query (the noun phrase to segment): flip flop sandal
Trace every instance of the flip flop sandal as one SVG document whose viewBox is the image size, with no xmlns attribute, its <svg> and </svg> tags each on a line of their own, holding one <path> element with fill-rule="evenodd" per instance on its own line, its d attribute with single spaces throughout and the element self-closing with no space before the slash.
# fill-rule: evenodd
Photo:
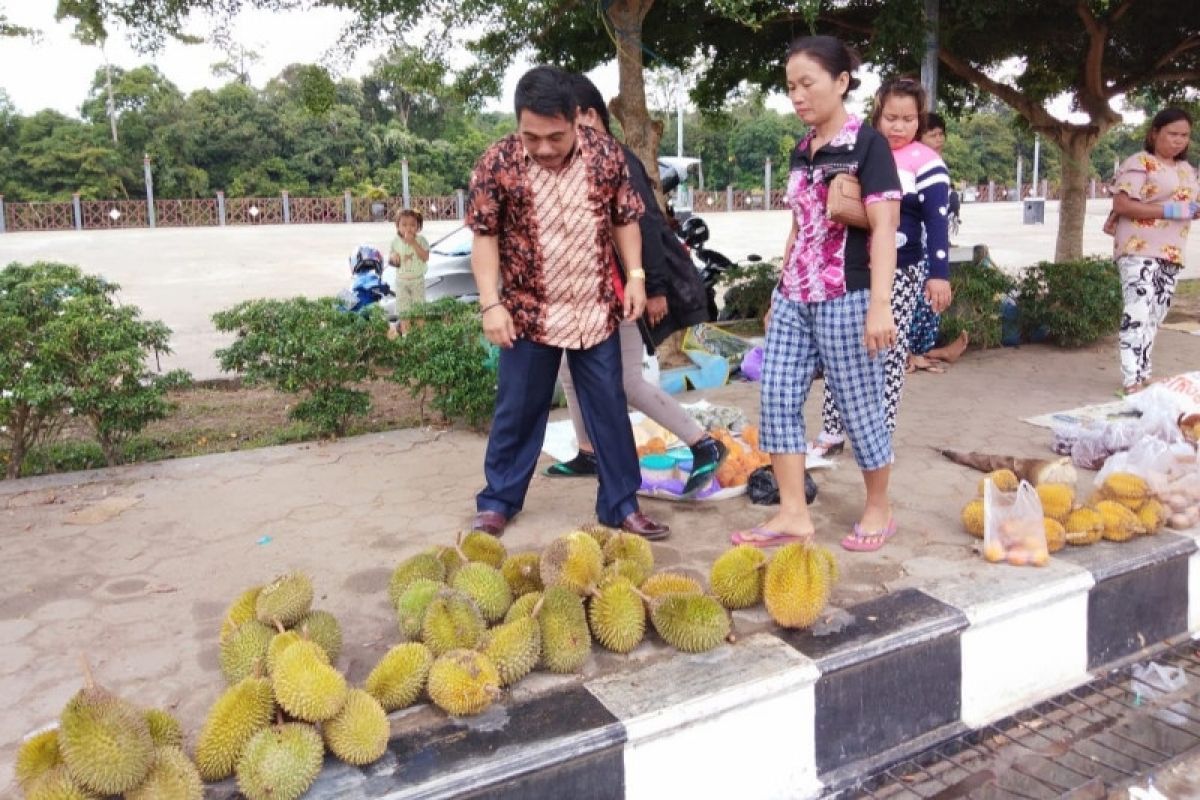
<svg viewBox="0 0 1200 800">
<path fill-rule="evenodd" d="M 744 544 L 760 548 L 766 548 L 779 546 L 790 543 L 799 542 L 807 543 L 812 541 L 814 534 L 802 535 L 791 534 L 773 531 L 761 526 L 755 526 L 750 529 L 736 532 L 731 535 L 731 541 L 735 546 Z"/>
<path fill-rule="evenodd" d="M 848 551 L 859 552 L 873 552 L 881 549 L 886 542 L 896 534 L 898 527 L 893 517 L 883 528 L 875 531 L 865 531 L 859 523 L 855 523 L 851 532 L 841 542 L 841 546 Z"/>
<path fill-rule="evenodd" d="M 558 462 L 546 468 L 542 474 L 549 477 L 592 477 L 597 475 L 598 469 L 594 454 L 588 457 L 580 453 L 568 461 Z"/>
<path fill-rule="evenodd" d="M 824 458 L 839 455 L 844 451 L 845 445 L 845 440 L 833 443 L 827 443 L 817 440 L 807 450 L 808 455 Z"/>
</svg>

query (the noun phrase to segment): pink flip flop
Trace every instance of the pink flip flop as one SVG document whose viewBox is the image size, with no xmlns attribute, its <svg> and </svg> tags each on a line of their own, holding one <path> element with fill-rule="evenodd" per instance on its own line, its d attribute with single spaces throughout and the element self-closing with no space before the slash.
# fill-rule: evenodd
<svg viewBox="0 0 1200 800">
<path fill-rule="evenodd" d="M 873 552 L 879 550 L 888 540 L 894 536 L 899 528 L 893 516 L 883 528 L 875 531 L 865 531 L 859 523 L 855 523 L 851 532 L 841 542 L 841 546 L 848 551 L 861 552 Z"/>
<path fill-rule="evenodd" d="M 750 529 L 735 532 L 731 536 L 731 542 L 735 545 L 748 545 L 761 548 L 773 547 L 795 542 L 811 542 L 813 534 L 804 536 L 773 531 L 762 526 L 755 526 Z"/>
</svg>

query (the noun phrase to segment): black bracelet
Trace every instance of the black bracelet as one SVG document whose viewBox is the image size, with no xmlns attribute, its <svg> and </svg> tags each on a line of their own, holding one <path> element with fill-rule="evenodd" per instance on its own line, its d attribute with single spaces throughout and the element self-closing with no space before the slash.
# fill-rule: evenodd
<svg viewBox="0 0 1200 800">
<path fill-rule="evenodd" d="M 486 313 L 490 310 L 504 304 L 500 300 L 494 303 L 482 308 L 480 312 L 481 316 Z"/>
</svg>

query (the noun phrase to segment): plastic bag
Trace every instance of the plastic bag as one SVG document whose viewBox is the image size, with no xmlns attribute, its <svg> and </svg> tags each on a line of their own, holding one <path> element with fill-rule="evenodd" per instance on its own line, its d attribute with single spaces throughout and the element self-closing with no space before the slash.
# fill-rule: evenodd
<svg viewBox="0 0 1200 800">
<path fill-rule="evenodd" d="M 1151 490 L 1157 493 L 1163 491 L 1174 456 L 1170 444 L 1154 438 L 1144 438 L 1124 452 L 1116 453 L 1109 458 L 1095 477 L 1095 486 L 1102 485 L 1108 476 L 1116 472 L 1131 473 L 1144 479 L 1150 484 Z"/>
<path fill-rule="evenodd" d="M 1152 701 L 1162 696 L 1176 692 L 1186 687 L 1189 682 L 1183 668 L 1163 665 L 1156 662 L 1150 662 L 1146 664 L 1135 664 L 1132 668 L 1131 688 L 1135 695 L 1135 703 L 1139 704 L 1144 701 Z M 1189 721 L 1186 717 L 1177 712 L 1187 713 L 1188 704 L 1184 701 L 1180 702 L 1154 712 L 1154 716 L 1171 725 L 1183 726 Z"/>
<path fill-rule="evenodd" d="M 1105 444 L 1105 432 L 1103 427 L 1095 428 L 1081 428 L 1075 440 L 1071 446 L 1070 453 L 1073 465 L 1083 469 L 1096 470 L 1101 468 L 1112 453 Z"/>
<path fill-rule="evenodd" d="M 743 357 L 740 368 L 743 375 L 751 381 L 761 381 L 762 375 L 764 352 L 762 346 L 757 346 L 752 349 Z"/>
<path fill-rule="evenodd" d="M 991 562 L 1005 561 L 1015 566 L 1029 565 L 1042 566 L 1047 563 L 1049 555 L 1045 532 L 1043 511 L 1040 498 L 1033 486 L 1023 480 L 1015 492 L 1005 493 L 996 488 L 991 478 L 985 480 L 984 503 L 984 557 Z"/>
<path fill-rule="evenodd" d="M 747 492 L 752 503 L 763 505 L 777 505 L 780 501 L 779 488 L 772 467 L 764 466 L 753 471 L 748 478 Z M 818 493 L 818 486 L 806 470 L 805 475 L 805 489 L 806 503 L 810 504 L 814 502 Z"/>
</svg>

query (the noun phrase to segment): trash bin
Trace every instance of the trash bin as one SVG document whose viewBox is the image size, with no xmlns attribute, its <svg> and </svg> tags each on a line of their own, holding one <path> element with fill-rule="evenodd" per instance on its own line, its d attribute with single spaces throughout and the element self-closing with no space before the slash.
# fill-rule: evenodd
<svg viewBox="0 0 1200 800">
<path fill-rule="evenodd" d="M 1023 223 L 1028 225 L 1031 224 L 1045 224 L 1045 202 L 1044 198 L 1029 198 L 1024 200 L 1023 213 Z"/>
</svg>

